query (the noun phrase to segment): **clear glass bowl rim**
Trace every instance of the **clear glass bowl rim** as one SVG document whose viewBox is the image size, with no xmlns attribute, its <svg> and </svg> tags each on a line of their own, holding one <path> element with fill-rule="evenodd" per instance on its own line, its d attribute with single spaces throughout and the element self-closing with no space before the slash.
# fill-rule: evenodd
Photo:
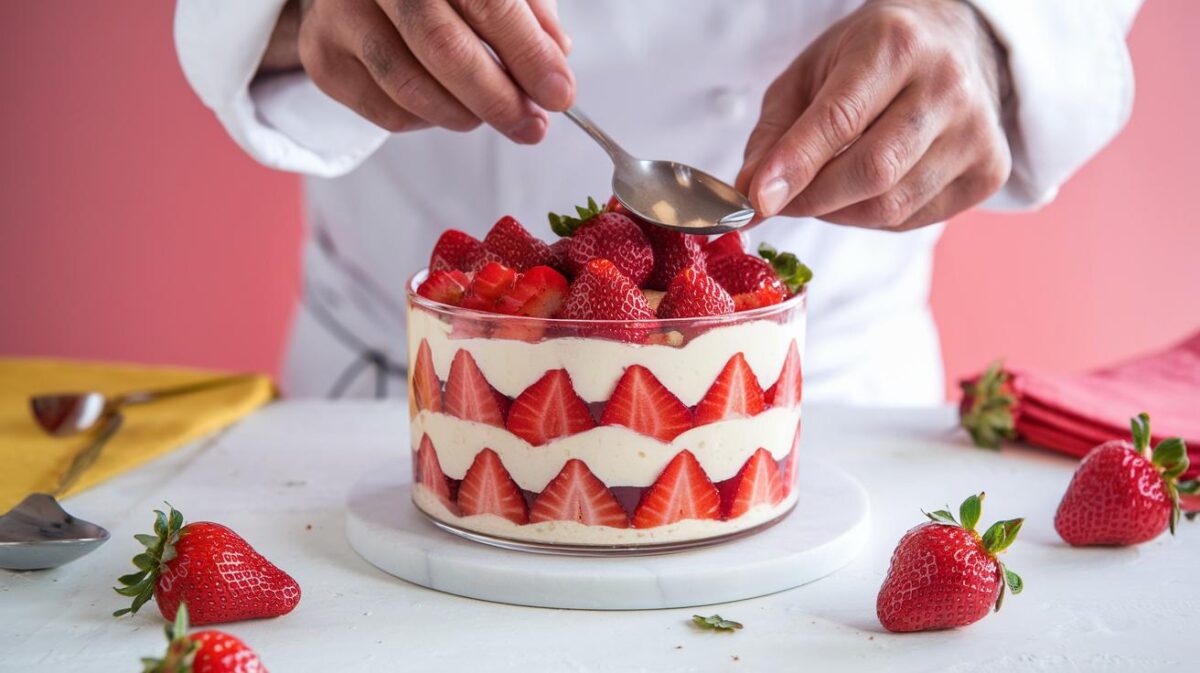
<svg viewBox="0 0 1200 673">
<path fill-rule="evenodd" d="M 797 309 L 804 310 L 806 306 L 807 285 L 781 303 L 739 312 L 709 316 L 678 318 L 658 318 L 643 320 L 589 320 L 519 316 L 495 313 L 454 306 L 430 300 L 417 294 L 416 289 L 428 274 L 428 268 L 423 268 L 411 276 L 406 285 L 406 294 L 409 302 L 422 308 L 444 315 L 478 319 L 483 321 L 498 322 L 510 321 L 525 324 L 543 324 L 560 328 L 635 325 L 642 327 L 698 327 L 726 325 L 732 322 L 740 322 L 773 317 Z"/>
</svg>

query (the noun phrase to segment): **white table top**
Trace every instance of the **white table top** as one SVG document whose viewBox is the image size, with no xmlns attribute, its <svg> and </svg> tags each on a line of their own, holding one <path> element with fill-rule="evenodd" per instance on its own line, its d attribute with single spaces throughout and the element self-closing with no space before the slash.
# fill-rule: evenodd
<svg viewBox="0 0 1200 673">
<path fill-rule="evenodd" d="M 199 443 L 67 501 L 69 512 L 110 527 L 114 539 L 91 556 L 54 571 L 0 574 L 0 671 L 139 671 L 138 657 L 161 653 L 163 621 L 152 604 L 131 619 L 108 616 L 125 601 L 109 589 L 137 549 L 132 534 L 149 531 L 152 509 L 169 500 L 191 520 L 209 519 L 228 524 L 300 582 L 304 597 L 295 612 L 282 618 L 223 626 L 255 647 L 274 673 L 301 671 L 698 671 L 869 670 L 876 671 L 1158 671 L 1195 664 L 1200 620 L 1200 524 L 1185 524 L 1178 538 L 1164 537 L 1134 549 L 1070 549 L 1061 543 L 1052 529 L 1052 514 L 1072 472 L 1074 461 L 1021 447 L 996 453 L 970 448 L 954 430 L 951 409 L 878 411 L 806 407 L 802 451 L 819 452 L 858 476 L 872 496 L 873 542 L 855 563 L 827 579 L 780 594 L 709 608 L 611 613 L 514 607 L 455 597 L 404 583 L 373 568 L 354 554 L 344 539 L 343 502 L 350 484 L 389 455 L 407 461 L 407 406 L 398 402 L 278 402 L 214 439 Z M 906 529 L 921 521 L 920 509 L 957 504 L 972 490 L 987 490 L 982 526 L 1000 517 L 1027 516 L 1027 523 L 1005 559 L 1026 581 L 1025 593 L 1008 599 L 1003 610 L 964 630 L 899 636 L 881 631 L 873 606 L 893 546 Z M 743 621 L 745 629 L 733 634 L 696 631 L 687 623 L 695 611 Z"/>
</svg>

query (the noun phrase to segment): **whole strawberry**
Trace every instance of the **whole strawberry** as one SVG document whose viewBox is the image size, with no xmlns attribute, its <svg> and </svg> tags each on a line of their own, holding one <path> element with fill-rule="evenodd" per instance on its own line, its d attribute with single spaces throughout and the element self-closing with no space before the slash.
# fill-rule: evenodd
<svg viewBox="0 0 1200 673">
<path fill-rule="evenodd" d="M 258 655 L 241 640 L 221 631 L 207 630 L 188 635 L 188 613 L 186 605 L 180 604 L 173 624 L 167 626 L 168 649 L 162 659 L 143 658 L 143 673 L 268 673 Z"/>
<path fill-rule="evenodd" d="M 600 207 L 593 199 L 589 198 L 587 207 L 576 207 L 578 217 L 562 216 L 551 213 L 550 220 L 553 231 L 561 236 L 570 236 L 570 243 L 564 247 L 567 271 L 572 277 L 580 274 L 587 263 L 595 259 L 607 259 L 637 286 L 642 286 L 650 275 L 654 265 L 654 253 L 650 243 L 640 227 L 627 215 Z"/>
<path fill-rule="evenodd" d="M 657 316 L 661 318 L 679 318 L 718 315 L 732 313 L 734 309 L 733 299 L 718 283 L 700 268 L 687 267 L 672 280 L 657 310 Z"/>
<path fill-rule="evenodd" d="M 507 215 L 500 218 L 493 226 L 483 241 L 484 248 L 499 257 L 505 265 L 523 273 L 533 267 L 551 264 L 553 257 L 548 244 L 534 237 L 513 217 Z"/>
<path fill-rule="evenodd" d="M 1003 367 L 1003 362 L 997 361 L 991 364 L 986 371 L 975 378 L 961 381 L 962 396 L 959 408 L 959 424 L 967 430 L 976 446 L 995 449 L 999 447 L 1002 439 L 1017 439 L 1016 425 L 1019 413 L 1018 395 L 1013 385 L 1011 376 Z"/>
<path fill-rule="evenodd" d="M 1179 494 L 1181 489 L 1188 493 L 1196 488 L 1194 483 L 1180 484 L 1178 479 L 1189 467 L 1185 443 L 1179 438 L 1164 439 L 1151 453 L 1149 415 L 1142 413 L 1131 421 L 1133 443 L 1123 440 L 1113 440 L 1097 446 L 1081 460 L 1055 515 L 1055 528 L 1064 541 L 1075 546 L 1100 545 L 1134 545 L 1154 539 L 1169 528 L 1173 535 L 1180 515 Z"/>
<path fill-rule="evenodd" d="M 192 620 L 199 625 L 278 616 L 290 612 L 300 600 L 301 590 L 297 582 L 258 553 L 242 538 L 227 527 L 212 522 L 195 522 L 183 526 L 183 515 L 171 506 L 168 514 L 155 510 L 154 534 L 134 536 L 147 549 L 132 559 L 138 571 L 119 578 L 118 594 L 134 598 L 131 606 L 114 612 L 114 616 L 135 613 L 151 598 L 155 598 L 162 616 L 170 621 L 175 619 L 178 607 L 185 601 L 192 606 Z"/>
<path fill-rule="evenodd" d="M 1019 519 L 995 522 L 981 537 L 975 530 L 984 497 L 983 493 L 967 498 L 960 507 L 959 523 L 949 511 L 941 510 L 925 514 L 931 520 L 912 529 L 902 537 L 893 554 L 888 572 L 877 598 L 877 615 L 882 625 L 891 632 L 906 632 L 953 628 L 972 624 L 1001 606 L 1007 586 L 1015 595 L 1023 589 L 1022 580 L 995 557 L 1012 544 L 1023 522 Z"/>
</svg>

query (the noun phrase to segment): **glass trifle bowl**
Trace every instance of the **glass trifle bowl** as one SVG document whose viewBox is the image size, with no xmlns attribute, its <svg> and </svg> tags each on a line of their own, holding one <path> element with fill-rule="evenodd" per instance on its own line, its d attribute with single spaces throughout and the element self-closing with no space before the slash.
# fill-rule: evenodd
<svg viewBox="0 0 1200 673">
<path fill-rule="evenodd" d="M 516 317 L 439 304 L 415 293 L 425 271 L 413 277 L 408 286 L 409 392 L 414 505 L 439 527 L 467 538 L 507 548 L 566 554 L 625 554 L 656 553 L 709 545 L 760 531 L 784 517 L 795 507 L 806 297 L 803 290 L 779 304 L 724 315 L 633 322 Z"/>
</svg>

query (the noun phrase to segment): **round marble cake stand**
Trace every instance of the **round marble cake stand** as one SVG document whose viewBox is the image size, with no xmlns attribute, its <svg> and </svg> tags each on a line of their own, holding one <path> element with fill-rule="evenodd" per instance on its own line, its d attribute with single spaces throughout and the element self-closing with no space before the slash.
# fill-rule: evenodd
<svg viewBox="0 0 1200 673">
<path fill-rule="evenodd" d="M 347 539 L 358 554 L 381 570 L 413 583 L 439 591 L 494 602 L 541 607 L 612 610 L 672 608 L 729 602 L 778 592 L 820 579 L 848 564 L 865 545 L 869 530 L 867 494 L 856 479 L 828 462 L 800 459 L 799 500 L 791 515 L 760 533 L 711 547 L 669 554 L 634 557 L 570 557 L 504 550 L 464 539 L 436 527 L 410 504 L 411 484 L 398 466 L 388 465 L 371 471 L 352 488 L 347 505 Z"/>
</svg>

